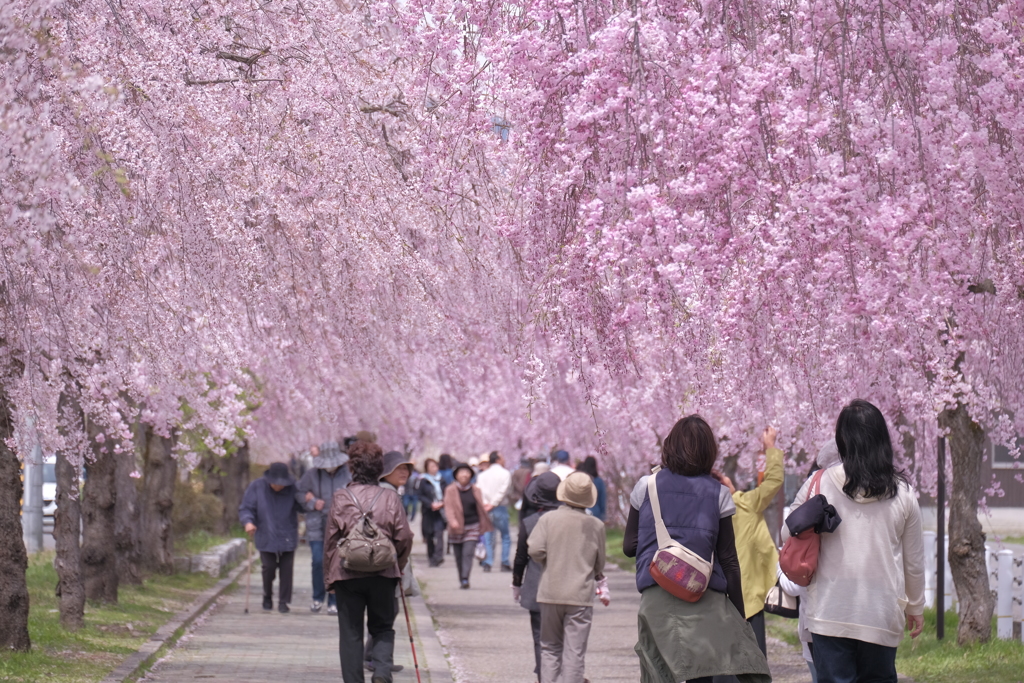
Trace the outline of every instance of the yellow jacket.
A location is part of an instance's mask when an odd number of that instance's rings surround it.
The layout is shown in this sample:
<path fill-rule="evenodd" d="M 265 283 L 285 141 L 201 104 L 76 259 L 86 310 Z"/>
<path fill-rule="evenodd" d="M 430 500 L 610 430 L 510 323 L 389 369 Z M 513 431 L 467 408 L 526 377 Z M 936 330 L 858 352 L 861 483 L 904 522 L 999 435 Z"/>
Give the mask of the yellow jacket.
<path fill-rule="evenodd" d="M 763 515 L 784 483 L 783 452 L 776 448 L 767 449 L 765 475 L 761 484 L 751 491 L 736 491 L 732 496 L 737 509 L 733 521 L 737 552 L 740 566 L 745 613 L 748 619 L 764 609 L 764 602 L 768 592 L 776 584 L 779 555 Z"/>

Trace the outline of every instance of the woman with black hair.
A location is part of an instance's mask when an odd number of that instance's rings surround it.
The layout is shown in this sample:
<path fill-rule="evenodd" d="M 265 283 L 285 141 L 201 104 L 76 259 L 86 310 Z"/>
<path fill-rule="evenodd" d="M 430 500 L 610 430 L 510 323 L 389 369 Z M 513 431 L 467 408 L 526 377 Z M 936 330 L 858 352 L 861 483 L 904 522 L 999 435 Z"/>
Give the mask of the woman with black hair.
<path fill-rule="evenodd" d="M 597 501 L 594 506 L 588 509 L 589 513 L 602 521 L 606 520 L 607 500 L 607 487 L 605 482 L 599 475 L 597 461 L 593 455 L 587 457 L 577 465 L 577 471 L 581 471 L 590 475 L 597 490 L 598 494 Z"/>
<path fill-rule="evenodd" d="M 813 641 L 813 653 L 818 683 L 849 683 L 866 680 L 889 683 L 898 681 L 895 665 L 896 649 L 903 637 L 904 623 L 914 639 L 923 628 L 924 588 L 924 550 L 921 517 L 916 496 L 903 473 L 895 467 L 889 431 L 883 414 L 872 403 L 857 399 L 842 409 L 836 424 L 835 443 L 841 462 L 825 469 L 820 480 L 820 493 L 834 506 L 843 523 L 834 533 L 822 534 L 817 569 L 807 589 L 805 616 Z M 794 507 L 807 500 L 810 481 L 801 488 L 794 501 Z M 789 538 L 788 529 L 783 525 L 783 539 Z"/>
<path fill-rule="evenodd" d="M 750 624 L 745 621 L 743 593 L 732 520 L 736 508 L 729 489 L 711 475 L 719 450 L 711 427 L 697 414 L 680 419 L 663 442 L 661 468 L 640 480 L 632 491 L 623 548 L 627 557 L 636 557 L 636 586 L 642 594 L 638 620 L 639 640 L 635 648 L 640 658 L 642 683 L 710 683 L 716 675 L 735 675 L 741 683 L 769 683 L 771 678 L 765 655 L 761 652 Z M 659 547 L 654 508 L 649 495 L 649 480 L 653 477 L 662 519 L 671 539 L 712 564 L 712 571 L 705 591 L 696 602 L 683 601 L 661 587 L 652 575 L 650 567 Z"/>

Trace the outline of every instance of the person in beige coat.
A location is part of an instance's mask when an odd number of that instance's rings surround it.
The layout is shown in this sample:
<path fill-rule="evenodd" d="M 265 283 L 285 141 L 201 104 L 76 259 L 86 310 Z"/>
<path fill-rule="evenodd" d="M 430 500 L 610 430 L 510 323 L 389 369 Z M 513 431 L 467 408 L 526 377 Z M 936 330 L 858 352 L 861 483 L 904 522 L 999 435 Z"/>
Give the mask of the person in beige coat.
<path fill-rule="evenodd" d="M 570 474 L 557 486 L 556 498 L 565 505 L 541 517 L 528 540 L 528 555 L 544 568 L 537 596 L 541 614 L 541 683 L 584 683 L 584 662 L 593 615 L 594 594 L 600 595 L 602 602 L 608 604 L 607 582 L 603 575 L 605 560 L 605 525 L 585 511 L 596 503 L 597 491 L 589 474 L 577 471 Z"/>

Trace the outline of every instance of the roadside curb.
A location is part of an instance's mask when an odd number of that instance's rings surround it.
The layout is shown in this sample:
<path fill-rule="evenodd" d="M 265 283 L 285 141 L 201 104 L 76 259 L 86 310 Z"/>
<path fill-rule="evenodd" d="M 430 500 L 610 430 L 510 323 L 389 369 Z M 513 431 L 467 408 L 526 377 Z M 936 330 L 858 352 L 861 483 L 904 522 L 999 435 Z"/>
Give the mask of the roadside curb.
<path fill-rule="evenodd" d="M 442 645 L 434 627 L 433 616 L 421 593 L 420 595 L 406 597 L 411 612 L 417 643 L 422 646 L 422 652 L 417 652 L 420 672 L 424 681 L 431 683 L 452 683 L 455 679 L 450 667 Z"/>
<path fill-rule="evenodd" d="M 160 649 L 165 646 L 172 646 L 182 634 L 183 629 L 189 625 L 229 588 L 233 585 L 249 565 L 249 561 L 244 561 L 214 586 L 201 593 L 191 604 L 158 629 L 138 650 L 100 681 L 100 683 L 122 683 L 136 678 L 142 668 L 152 663 Z"/>

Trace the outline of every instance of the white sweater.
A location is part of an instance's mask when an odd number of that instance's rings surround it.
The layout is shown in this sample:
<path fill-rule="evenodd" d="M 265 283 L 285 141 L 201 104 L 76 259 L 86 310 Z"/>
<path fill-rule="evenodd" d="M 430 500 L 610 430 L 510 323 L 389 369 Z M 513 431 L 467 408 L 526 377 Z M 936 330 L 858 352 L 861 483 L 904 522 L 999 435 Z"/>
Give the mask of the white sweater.
<path fill-rule="evenodd" d="M 808 630 L 819 635 L 849 638 L 895 648 L 902 641 L 906 615 L 922 615 L 924 607 L 924 548 L 920 510 L 914 491 L 907 485 L 901 485 L 897 496 L 886 500 L 862 498 L 851 499 L 841 490 L 846 480 L 842 464 L 826 469 L 822 477 L 820 491 L 836 509 L 842 521 L 836 532 L 822 534 L 818 568 L 807 590 L 805 613 Z M 794 498 L 794 508 L 808 499 L 809 479 Z M 783 539 L 789 538 L 788 529 L 783 525 Z"/>

